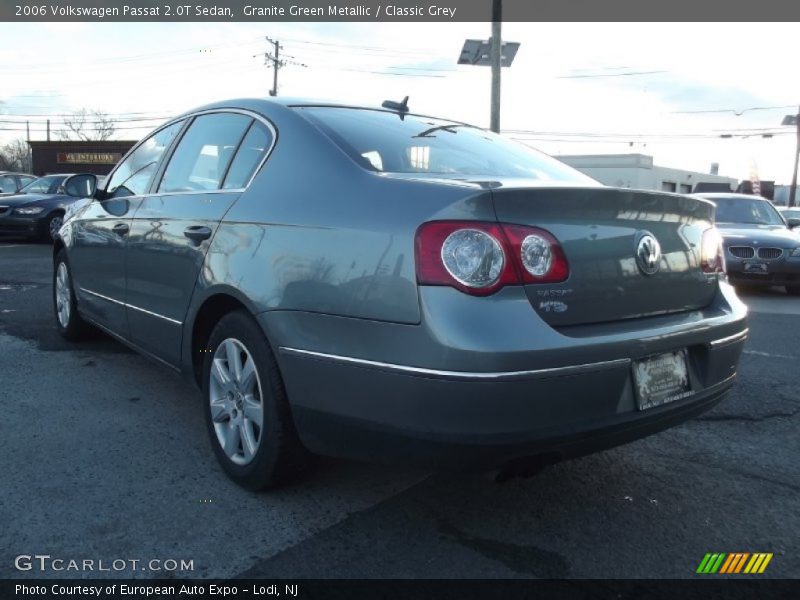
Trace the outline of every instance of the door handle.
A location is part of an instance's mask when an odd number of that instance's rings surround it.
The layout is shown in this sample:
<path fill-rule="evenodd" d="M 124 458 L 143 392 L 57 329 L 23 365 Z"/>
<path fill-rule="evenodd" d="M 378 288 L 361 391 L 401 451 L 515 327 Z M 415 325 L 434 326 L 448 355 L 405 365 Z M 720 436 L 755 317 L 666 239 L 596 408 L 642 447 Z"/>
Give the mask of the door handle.
<path fill-rule="evenodd" d="M 129 232 L 129 225 L 124 223 L 120 223 L 115 225 L 112 229 L 114 233 L 121 237 L 127 235 Z"/>
<path fill-rule="evenodd" d="M 208 239 L 211 235 L 212 231 L 209 227 L 203 226 L 189 226 L 184 231 L 184 236 L 195 242 L 199 243 L 203 241 Z"/>

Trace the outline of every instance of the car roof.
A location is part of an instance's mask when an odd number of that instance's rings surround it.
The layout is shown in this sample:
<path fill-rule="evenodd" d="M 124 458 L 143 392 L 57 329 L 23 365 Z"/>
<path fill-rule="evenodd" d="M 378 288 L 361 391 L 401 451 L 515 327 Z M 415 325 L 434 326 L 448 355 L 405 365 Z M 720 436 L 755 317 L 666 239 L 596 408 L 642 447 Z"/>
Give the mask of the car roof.
<path fill-rule="evenodd" d="M 217 102 L 194 108 L 172 118 L 169 122 L 204 111 L 208 111 L 217 109 L 236 108 L 268 113 L 271 109 L 288 110 L 299 107 L 318 107 L 345 108 L 380 111 L 398 114 L 397 111 L 377 105 L 348 103 L 316 98 L 283 96 L 281 97 L 259 97 L 231 99 Z M 412 103 L 405 115 L 427 118 L 433 118 L 449 122 L 476 127 L 473 125 L 446 118 L 414 112 Z"/>

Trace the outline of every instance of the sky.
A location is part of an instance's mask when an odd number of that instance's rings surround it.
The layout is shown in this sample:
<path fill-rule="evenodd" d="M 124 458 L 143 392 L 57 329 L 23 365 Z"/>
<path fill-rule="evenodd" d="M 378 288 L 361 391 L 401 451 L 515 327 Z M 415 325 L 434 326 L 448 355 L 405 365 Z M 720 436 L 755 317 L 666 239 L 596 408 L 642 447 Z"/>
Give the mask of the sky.
<path fill-rule="evenodd" d="M 465 38 L 488 39 L 489 23 L 218 23 L 2 23 L 0 33 L 0 144 L 26 136 L 25 121 L 31 121 L 31 140 L 46 139 L 44 120 L 50 118 L 53 131 L 62 127 L 61 116 L 82 108 L 100 110 L 118 118 L 117 139 L 138 139 L 166 118 L 212 101 L 240 97 L 266 97 L 272 84 L 272 70 L 264 65 L 267 37 L 279 40 L 290 63 L 279 71 L 279 94 L 372 105 L 409 95 L 410 110 L 489 127 L 490 69 L 455 64 Z M 780 126 L 784 115 L 798 112 L 800 77 L 792 65 L 800 48 L 800 25 L 793 23 L 504 23 L 502 39 L 521 43 L 512 67 L 503 69 L 501 125 L 504 134 L 553 155 L 576 154 L 642 153 L 652 155 L 658 165 L 708 172 L 711 163 L 719 163 L 720 174 L 740 179 L 758 178 L 784 184 L 791 180 L 796 139 L 792 128 Z"/>

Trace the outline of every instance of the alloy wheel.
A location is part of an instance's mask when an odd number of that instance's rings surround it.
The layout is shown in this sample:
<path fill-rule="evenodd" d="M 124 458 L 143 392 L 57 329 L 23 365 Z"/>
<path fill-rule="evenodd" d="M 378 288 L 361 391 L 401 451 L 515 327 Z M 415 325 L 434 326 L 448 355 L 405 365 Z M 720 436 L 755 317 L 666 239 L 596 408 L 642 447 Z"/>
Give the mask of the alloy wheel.
<path fill-rule="evenodd" d="M 63 218 L 57 215 L 52 218 L 49 223 L 49 232 L 51 239 L 55 240 L 61 227 L 63 223 Z"/>
<path fill-rule="evenodd" d="M 209 384 L 209 396 L 211 416 L 218 441 L 223 451 L 232 462 L 238 465 L 246 465 L 252 461 L 259 448 L 263 431 L 264 409 L 261 384 L 253 357 L 244 345 L 237 339 L 229 338 L 222 341 L 216 349 L 212 361 Z"/>
<path fill-rule="evenodd" d="M 71 314 L 71 288 L 69 278 L 69 272 L 66 263 L 62 262 L 58 265 L 55 288 L 56 308 L 59 324 L 64 328 L 68 328 Z"/>

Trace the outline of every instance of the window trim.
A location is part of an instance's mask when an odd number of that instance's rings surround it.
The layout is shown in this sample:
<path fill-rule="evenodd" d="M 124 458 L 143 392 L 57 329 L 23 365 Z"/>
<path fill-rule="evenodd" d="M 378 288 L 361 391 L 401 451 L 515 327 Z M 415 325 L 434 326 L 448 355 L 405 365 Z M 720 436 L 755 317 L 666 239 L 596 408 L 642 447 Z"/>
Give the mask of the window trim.
<path fill-rule="evenodd" d="M 262 115 L 246 109 L 230 108 L 215 108 L 195 112 L 181 117 L 187 119 L 187 125 L 182 129 L 159 168 L 146 196 L 168 196 L 231 193 L 241 193 L 247 190 L 270 156 L 276 144 L 278 136 L 277 130 L 270 120 Z M 260 122 L 265 125 L 272 135 L 271 143 L 257 167 L 244 187 L 226 189 L 220 188 L 213 190 L 196 190 L 173 192 L 157 192 L 170 161 L 180 142 L 197 117 L 209 114 L 216 114 L 218 113 L 227 113 L 242 114 Z M 237 147 L 237 152 L 244 138 L 243 135 Z M 245 131 L 245 136 L 252 126 L 252 122 Z M 235 152 L 228 167 L 229 168 L 236 156 Z M 224 178 L 220 184 L 224 184 Z"/>
<path fill-rule="evenodd" d="M 147 141 L 156 135 L 161 131 L 183 120 L 184 123 L 166 149 L 164 153 L 171 153 L 177 139 L 179 139 L 186 127 L 186 123 L 191 120 L 185 115 L 172 119 L 153 130 L 132 147 L 118 162 L 106 177 L 102 200 L 113 199 L 108 193 L 108 187 L 120 166 Z M 136 194 L 128 197 L 143 197 L 149 195 L 149 191 L 152 186 L 152 178 L 147 188 L 148 191 L 142 194 Z M 158 175 L 158 169 L 157 169 L 154 175 Z"/>
<path fill-rule="evenodd" d="M 148 139 L 163 129 L 177 122 L 185 121 L 183 126 L 165 152 L 158 169 L 145 194 L 135 196 L 139 198 L 162 196 L 187 195 L 230 193 L 241 193 L 247 190 L 273 152 L 278 140 L 278 131 L 274 124 L 265 116 L 247 109 L 233 108 L 213 108 L 181 115 L 163 124 L 141 140 L 128 151 L 106 177 L 106 187 L 102 190 L 105 194 L 109 182 L 120 165 Z M 155 192 L 160 184 L 166 169 L 178 144 L 197 116 L 214 113 L 236 113 L 251 117 L 265 125 L 272 135 L 271 143 L 257 167 L 244 187 L 233 189 L 223 189 L 200 191 L 163 192 L 161 193 Z"/>

